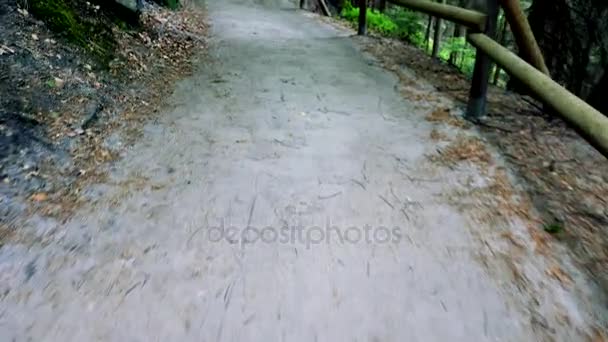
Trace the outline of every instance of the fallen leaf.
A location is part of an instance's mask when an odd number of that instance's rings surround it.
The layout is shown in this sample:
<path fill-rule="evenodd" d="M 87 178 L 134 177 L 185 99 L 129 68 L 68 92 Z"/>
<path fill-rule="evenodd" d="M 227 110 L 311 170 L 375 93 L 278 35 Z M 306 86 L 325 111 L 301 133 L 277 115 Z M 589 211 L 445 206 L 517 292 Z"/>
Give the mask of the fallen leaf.
<path fill-rule="evenodd" d="M 47 200 L 48 196 L 46 193 L 37 193 L 33 195 L 32 195 L 31 199 L 36 202 L 41 202 Z"/>

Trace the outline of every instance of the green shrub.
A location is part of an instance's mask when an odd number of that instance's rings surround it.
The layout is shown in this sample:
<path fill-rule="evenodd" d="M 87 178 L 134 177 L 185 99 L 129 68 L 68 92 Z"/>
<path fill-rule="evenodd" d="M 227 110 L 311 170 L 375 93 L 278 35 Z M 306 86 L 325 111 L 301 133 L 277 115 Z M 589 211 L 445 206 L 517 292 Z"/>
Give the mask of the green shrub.
<path fill-rule="evenodd" d="M 425 46 L 424 37 L 424 32 L 425 28 L 421 21 L 422 20 L 421 15 L 417 12 L 402 8 L 394 7 L 387 10 L 386 14 L 397 26 L 397 37 L 405 40 L 419 47 Z"/>
<path fill-rule="evenodd" d="M 425 36 L 427 22 L 426 16 L 418 12 L 399 7 L 391 7 L 384 13 L 377 12 L 368 8 L 367 17 L 367 23 L 369 29 L 384 36 L 402 39 L 422 49 L 426 49 L 427 43 L 432 45 L 432 40 L 428 43 Z M 464 37 L 458 38 L 450 38 L 443 41 L 439 54 L 439 58 L 445 61 L 449 61 L 450 55 L 454 52 L 458 52 L 459 56 L 458 66 L 461 71 L 467 75 L 472 75 L 475 61 L 475 49 L 467 43 Z M 354 7 L 350 1 L 346 1 L 341 14 L 342 18 L 356 25 L 358 22 L 359 8 Z"/>
<path fill-rule="evenodd" d="M 67 0 L 28 0 L 27 4 L 31 13 L 38 18 L 46 23 L 50 29 L 62 35 L 69 41 L 87 50 L 104 65 L 107 65 L 113 57 L 117 44 L 114 38 L 110 27 L 98 21 L 92 20 L 86 20 L 81 9 L 77 6 L 83 6 L 79 2 Z"/>
<path fill-rule="evenodd" d="M 395 36 L 399 27 L 385 14 L 374 11 L 371 9 L 367 9 L 367 22 L 368 28 L 384 35 L 391 36 Z M 358 23 L 359 12 L 359 8 L 354 8 L 350 2 L 346 2 L 345 6 L 342 11 L 341 16 L 348 21 L 354 23 Z"/>
<path fill-rule="evenodd" d="M 467 43 L 465 37 L 460 37 L 456 38 L 450 38 L 443 42 L 439 55 L 440 59 L 447 61 L 449 60 L 450 56 L 453 52 L 459 53 L 460 57 L 458 64 L 459 69 L 466 75 L 472 75 L 474 68 L 476 52 L 474 48 Z"/>

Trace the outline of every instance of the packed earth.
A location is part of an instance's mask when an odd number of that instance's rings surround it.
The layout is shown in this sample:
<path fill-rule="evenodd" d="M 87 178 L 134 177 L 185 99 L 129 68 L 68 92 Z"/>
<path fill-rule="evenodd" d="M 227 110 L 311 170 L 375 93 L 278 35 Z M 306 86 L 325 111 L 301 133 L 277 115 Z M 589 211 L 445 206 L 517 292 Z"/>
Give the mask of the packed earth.
<path fill-rule="evenodd" d="M 104 69 L 102 63 L 61 40 L 25 9 L 0 0 L 0 19 L 12 24 L 0 27 L 0 171 L 0 340 L 343 341 L 606 341 L 608 328 L 606 305 L 608 243 L 600 228 L 607 225 L 608 163 L 563 123 L 537 112 L 543 107 L 527 97 L 492 88 L 488 116 L 474 123 L 462 119 L 468 80 L 405 43 L 373 36 L 357 37 L 349 25 L 298 9 L 298 3 L 285 0 L 194 0 L 175 12 L 147 3 L 137 28 L 125 28 L 109 22 L 117 44 L 117 54 Z"/>

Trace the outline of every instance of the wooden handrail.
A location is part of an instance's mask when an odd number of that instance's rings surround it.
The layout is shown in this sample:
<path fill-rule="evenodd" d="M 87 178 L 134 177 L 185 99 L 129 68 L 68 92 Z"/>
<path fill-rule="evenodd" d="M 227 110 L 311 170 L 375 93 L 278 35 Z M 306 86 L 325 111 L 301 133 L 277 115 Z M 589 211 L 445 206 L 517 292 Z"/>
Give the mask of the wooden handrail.
<path fill-rule="evenodd" d="M 472 10 L 465 9 L 457 6 L 443 4 L 432 2 L 428 0 L 386 0 L 393 4 L 405 7 L 432 15 L 464 25 L 481 32 L 485 31 L 486 16 L 485 14 Z"/>
<path fill-rule="evenodd" d="M 393 4 L 419 11 L 467 26 L 477 31 L 467 34 L 467 40 L 478 49 L 478 61 L 484 54 L 489 57 L 511 75 L 523 83 L 540 100 L 551 107 L 565 120 L 571 125 L 594 147 L 608 159 L 608 117 L 597 110 L 553 80 L 547 75 L 540 71 L 512 52 L 495 41 L 487 35 L 479 32 L 485 32 L 488 18 L 486 14 L 454 6 L 446 5 L 425 0 L 386 0 Z M 485 92 L 482 99 L 485 104 Z M 472 90 L 477 89 L 474 84 Z"/>
<path fill-rule="evenodd" d="M 604 156 L 608 157 L 608 118 L 546 75 L 529 64 L 512 52 L 484 34 L 474 33 L 467 36 L 469 42 L 478 49 L 484 52 L 506 71 L 524 84 L 542 101 L 554 109 L 564 119 L 568 122 L 591 144 Z"/>

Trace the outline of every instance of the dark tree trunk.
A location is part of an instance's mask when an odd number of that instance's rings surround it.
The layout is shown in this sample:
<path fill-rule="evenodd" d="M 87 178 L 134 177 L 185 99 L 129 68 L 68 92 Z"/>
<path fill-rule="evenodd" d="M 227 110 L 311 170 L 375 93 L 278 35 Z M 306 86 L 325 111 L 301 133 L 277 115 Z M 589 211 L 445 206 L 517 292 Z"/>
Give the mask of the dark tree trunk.
<path fill-rule="evenodd" d="M 438 16 L 435 20 L 434 34 L 433 43 L 432 56 L 433 58 L 437 58 L 438 56 L 441 44 L 442 36 L 442 21 Z M 440 3 L 445 3 L 445 0 L 441 0 Z"/>
<path fill-rule="evenodd" d="M 429 50 L 429 48 L 430 36 L 432 27 L 433 19 L 433 17 L 429 15 L 428 20 L 427 26 L 425 34 L 425 47 L 427 54 Z"/>
<path fill-rule="evenodd" d="M 530 9 L 529 19 L 530 25 L 542 51 L 549 71 L 555 81 L 563 85 L 578 96 L 584 97 L 583 84 L 588 83 L 594 83 L 590 79 L 589 67 L 591 66 L 590 54 L 593 49 L 598 47 L 598 42 L 606 28 L 601 25 L 606 21 L 605 15 L 608 2 L 592 0 L 534 0 Z"/>
<path fill-rule="evenodd" d="M 598 84 L 593 88 L 589 97 L 588 102 L 599 111 L 608 116 L 608 101 L 606 98 L 608 95 L 608 65 L 604 70 L 604 74 Z"/>

